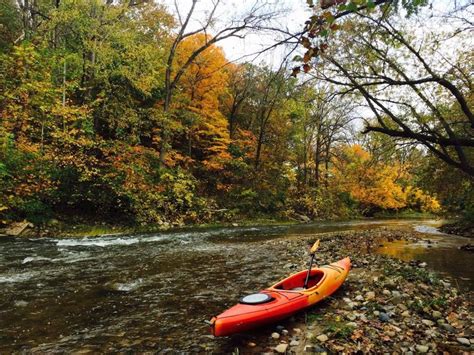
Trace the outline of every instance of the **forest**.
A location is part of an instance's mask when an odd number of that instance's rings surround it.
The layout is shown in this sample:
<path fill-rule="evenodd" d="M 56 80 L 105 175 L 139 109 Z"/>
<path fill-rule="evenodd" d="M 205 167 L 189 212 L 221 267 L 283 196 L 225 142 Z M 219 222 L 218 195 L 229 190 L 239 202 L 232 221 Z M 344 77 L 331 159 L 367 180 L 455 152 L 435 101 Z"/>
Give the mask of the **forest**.
<path fill-rule="evenodd" d="M 0 224 L 26 220 L 41 226 L 55 219 L 70 222 L 110 223 L 140 226 L 172 226 L 262 218 L 303 221 L 342 218 L 436 214 L 474 218 L 474 150 L 472 5 L 465 3 L 429 5 L 427 1 L 322 1 L 322 6 L 301 1 L 300 6 L 309 11 L 307 23 L 301 22 L 297 32 L 277 26 L 275 4 L 257 2 L 231 18 L 220 18 L 221 1 L 213 1 L 207 12 L 196 11 L 201 3 L 195 0 L 164 3 L 144 0 L 0 0 Z M 274 43 L 260 52 L 267 55 L 272 48 L 286 48 L 278 64 L 265 62 L 257 56 L 232 61 L 221 45 L 230 39 L 261 35 L 276 38 Z"/>

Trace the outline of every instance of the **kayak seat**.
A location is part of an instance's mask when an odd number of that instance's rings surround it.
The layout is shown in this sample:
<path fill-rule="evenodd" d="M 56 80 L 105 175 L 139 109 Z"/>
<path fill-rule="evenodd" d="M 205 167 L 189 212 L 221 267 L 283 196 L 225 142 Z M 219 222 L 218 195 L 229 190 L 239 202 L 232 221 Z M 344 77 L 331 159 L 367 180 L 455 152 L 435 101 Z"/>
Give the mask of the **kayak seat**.
<path fill-rule="evenodd" d="M 282 281 L 282 282 L 275 286 L 276 289 L 284 290 L 299 291 L 304 290 L 304 285 L 306 277 L 305 272 L 301 272 L 294 275 Z M 308 282 L 307 289 L 311 288 L 319 284 L 319 282 L 324 278 L 324 271 L 315 269 L 317 270 L 312 270 Z"/>

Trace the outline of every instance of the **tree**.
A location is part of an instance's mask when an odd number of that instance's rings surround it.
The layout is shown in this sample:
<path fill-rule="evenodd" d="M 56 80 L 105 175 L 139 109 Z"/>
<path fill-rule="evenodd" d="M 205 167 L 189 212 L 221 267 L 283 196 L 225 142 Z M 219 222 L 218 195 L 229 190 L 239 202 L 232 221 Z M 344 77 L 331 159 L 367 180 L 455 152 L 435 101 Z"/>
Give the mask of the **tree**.
<path fill-rule="evenodd" d="M 213 44 L 200 54 L 188 68 L 181 78 L 181 93 L 176 103 L 175 108 L 180 115 L 186 117 L 184 124 L 188 142 L 187 153 L 190 159 L 194 157 L 203 162 L 206 167 L 212 170 L 221 168 L 223 160 L 229 159 L 228 148 L 230 141 L 227 120 L 220 110 L 220 100 L 227 90 L 228 82 L 228 77 L 224 67 L 227 62 L 223 50 Z M 176 60 L 176 64 L 179 68 L 194 50 L 202 46 L 209 38 L 203 34 L 198 34 L 186 38 L 178 49 Z"/>
<path fill-rule="evenodd" d="M 216 12 L 221 2 L 220 0 L 215 1 L 213 7 L 209 12 L 206 18 L 201 21 L 201 25 L 196 30 L 189 30 L 190 23 L 194 16 L 198 0 L 191 0 L 191 5 L 186 15 L 182 16 L 177 4 L 175 1 L 177 16 L 179 23 L 178 31 L 169 51 L 165 75 L 164 104 L 163 102 L 164 120 L 161 128 L 160 151 L 160 159 L 161 163 L 165 162 L 166 154 L 169 148 L 171 135 L 169 126 L 171 107 L 173 96 L 178 86 L 183 75 L 200 54 L 204 52 L 207 48 L 231 37 L 240 37 L 244 36 L 246 32 L 260 29 L 271 18 L 272 13 L 265 12 L 265 6 L 261 6 L 258 0 L 248 13 L 243 14 L 241 18 L 234 18 L 229 23 L 223 24 L 221 28 L 215 29 L 213 35 L 208 36 L 209 32 L 216 22 Z M 200 46 L 194 49 L 185 60 L 182 60 L 180 65 L 176 65 L 176 55 L 179 45 L 187 38 L 199 34 L 205 34 L 205 40 Z"/>
<path fill-rule="evenodd" d="M 423 17 L 413 16 L 406 21 L 387 7 L 368 13 L 352 10 L 356 17 L 334 27 L 339 33 L 332 36 L 329 47 L 327 39 L 315 41 L 320 45 L 317 56 L 323 60 L 317 65 L 319 70 L 316 76 L 341 87 L 349 94 L 358 93 L 365 101 L 367 107 L 374 113 L 374 121 L 367 121 L 365 132 L 376 131 L 396 138 L 410 140 L 423 145 L 440 159 L 474 177 L 474 162 L 472 158 L 472 150 L 474 146 L 474 116 L 472 110 L 472 92 L 469 88 L 471 66 L 466 67 L 464 60 L 468 54 L 462 50 L 454 56 L 446 50 L 446 45 L 455 39 L 459 43 L 467 43 L 458 48 L 469 48 L 465 33 L 472 24 L 467 21 L 458 21 L 464 9 L 456 17 L 446 16 L 443 21 L 449 21 L 454 27 L 447 33 L 438 33 L 432 28 L 428 29 L 430 34 L 423 39 L 416 37 L 410 29 L 411 21 L 418 19 L 417 26 L 422 26 Z M 339 12 L 325 14 L 330 23 L 338 17 Z M 310 42 L 308 51 L 315 51 Z M 404 22 L 406 30 L 399 30 Z M 354 54 L 358 57 L 357 61 L 353 60 Z"/>

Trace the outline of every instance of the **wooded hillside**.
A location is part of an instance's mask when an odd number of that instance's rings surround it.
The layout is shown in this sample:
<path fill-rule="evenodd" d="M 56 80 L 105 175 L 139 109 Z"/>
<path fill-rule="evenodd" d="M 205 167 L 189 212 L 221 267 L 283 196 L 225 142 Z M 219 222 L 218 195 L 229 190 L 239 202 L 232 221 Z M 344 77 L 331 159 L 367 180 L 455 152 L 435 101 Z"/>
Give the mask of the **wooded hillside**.
<path fill-rule="evenodd" d="M 421 212 L 458 212 L 474 215 L 474 138 L 472 77 L 474 60 L 469 34 L 473 27 L 470 6 L 445 13 L 443 21 L 452 24 L 447 30 L 426 32 L 421 39 L 415 28 L 424 17 L 383 7 L 360 9 L 344 5 L 319 11 L 299 37 L 301 53 L 295 52 L 277 68 L 256 62 L 230 62 L 219 43 L 227 38 L 269 28 L 270 13 L 251 13 L 219 31 L 213 31 L 213 12 L 203 19 L 203 28 L 194 31 L 186 22 L 196 14 L 188 8 L 178 15 L 159 3 L 148 1 L 58 0 L 0 0 L 0 223 L 24 219 L 43 224 L 52 218 L 142 224 L 182 224 L 263 216 L 284 219 L 352 217 L 380 213 Z M 351 10 L 350 16 L 337 15 Z"/>

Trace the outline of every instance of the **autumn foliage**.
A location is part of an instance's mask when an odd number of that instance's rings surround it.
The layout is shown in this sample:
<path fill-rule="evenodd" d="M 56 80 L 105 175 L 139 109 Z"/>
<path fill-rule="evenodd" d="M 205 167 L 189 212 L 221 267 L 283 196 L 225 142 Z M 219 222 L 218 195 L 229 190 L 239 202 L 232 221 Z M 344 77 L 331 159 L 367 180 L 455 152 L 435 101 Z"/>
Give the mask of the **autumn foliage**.
<path fill-rule="evenodd" d="M 27 30 L 24 38 L 16 42 L 19 21 L 22 15 L 19 9 L 13 11 L 18 20 L 15 25 L 0 33 L 0 217 L 1 223 L 26 218 L 40 225 L 52 218 L 106 220 L 123 223 L 165 225 L 262 216 L 293 219 L 302 214 L 314 218 L 350 217 L 383 211 L 396 212 L 408 209 L 435 212 L 441 208 L 438 201 L 417 183 L 413 166 L 394 155 L 384 160 L 368 151 L 364 143 L 348 145 L 340 139 L 347 131 L 350 106 L 343 101 L 330 103 L 326 89 L 300 85 L 285 68 L 276 69 L 249 63 L 229 63 L 222 48 L 212 45 L 195 57 L 178 82 L 169 110 L 164 110 L 166 59 L 171 49 L 176 21 L 165 8 L 152 2 L 130 4 L 130 2 L 62 1 L 59 8 L 45 2 L 43 10 L 50 18 Z M 175 73 L 193 53 L 211 38 L 207 35 L 197 34 L 185 38 L 177 47 L 171 75 Z M 165 161 L 160 161 L 160 149 L 169 144 Z"/>

